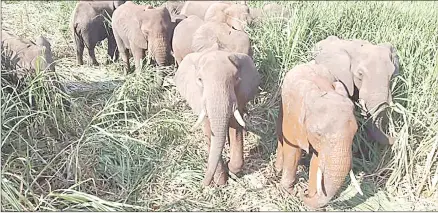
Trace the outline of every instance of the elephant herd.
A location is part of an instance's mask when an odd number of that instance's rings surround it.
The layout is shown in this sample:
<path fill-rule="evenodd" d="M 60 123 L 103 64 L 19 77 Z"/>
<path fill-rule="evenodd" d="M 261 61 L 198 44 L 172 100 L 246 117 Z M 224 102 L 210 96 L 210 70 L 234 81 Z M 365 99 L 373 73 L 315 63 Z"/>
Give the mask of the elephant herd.
<path fill-rule="evenodd" d="M 209 185 L 213 182 L 219 185 L 227 184 L 228 172 L 240 173 L 244 165 L 243 148 L 245 122 L 241 115 L 246 109 L 245 105 L 255 97 L 262 77 L 255 66 L 249 35 L 243 30 L 270 13 L 276 15 L 287 15 L 280 5 L 270 4 L 261 9 L 247 7 L 246 2 L 193 1 L 177 2 L 167 2 L 157 8 L 147 5 L 139 5 L 129 1 L 80 1 L 73 12 L 71 28 L 76 48 L 77 64 L 83 64 L 83 52 L 86 46 L 93 65 L 98 65 L 94 51 L 96 43 L 108 38 L 108 59 L 106 63 L 117 60 L 120 53 L 126 74 L 130 69 L 129 58 L 132 53 L 136 72 L 140 73 L 145 56 L 149 56 L 156 65 L 165 66 L 175 62 L 178 68 L 173 79 L 177 90 L 198 117 L 192 131 L 202 124 L 208 148 L 207 170 L 202 184 Z M 315 44 L 313 61 L 297 65 L 285 75 L 281 91 L 280 109 L 276 126 L 278 142 L 275 169 L 281 173 L 280 185 L 292 193 L 295 182 L 298 163 L 302 150 L 311 155 L 308 189 L 302 194 L 305 205 L 313 209 L 325 206 L 342 186 L 347 175 L 361 194 L 352 170 L 352 143 L 358 128 L 354 110 L 354 102 L 358 103 L 361 114 L 367 120 L 365 129 L 371 138 L 383 144 L 391 144 L 395 141 L 381 130 L 381 118 L 387 106 L 392 104 L 390 80 L 399 70 L 398 56 L 394 47 L 388 43 L 376 45 L 364 40 L 344 40 L 332 35 Z M 54 69 L 50 46 L 43 37 L 34 43 L 2 31 L 2 43 L 23 52 L 22 61 L 27 61 L 25 66 L 32 69 L 33 58 L 24 49 L 31 51 L 44 49 L 47 53 L 44 61 Z M 225 165 L 222 158 L 222 152 L 227 139 L 230 145 L 230 161 Z"/>

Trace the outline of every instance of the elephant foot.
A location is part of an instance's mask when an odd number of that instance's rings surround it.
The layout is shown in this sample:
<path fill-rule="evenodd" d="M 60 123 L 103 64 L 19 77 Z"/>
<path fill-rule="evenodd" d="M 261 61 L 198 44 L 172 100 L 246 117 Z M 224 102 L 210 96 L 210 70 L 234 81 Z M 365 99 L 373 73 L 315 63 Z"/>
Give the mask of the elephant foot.
<path fill-rule="evenodd" d="M 212 185 L 213 182 L 217 185 L 221 186 L 226 184 L 228 180 L 228 172 L 223 163 L 224 162 L 220 162 L 217 167 L 212 181 L 210 182 L 206 182 L 206 181 L 204 178 L 203 184 L 204 186 L 208 186 Z"/>
<path fill-rule="evenodd" d="M 278 176 L 280 176 L 282 171 L 283 166 L 282 163 L 281 163 L 277 161 L 276 162 L 274 166 L 275 175 Z"/>
<path fill-rule="evenodd" d="M 242 176 L 243 164 L 244 163 L 233 163 L 229 162 L 228 164 L 228 168 L 230 172 L 239 177 Z"/>
<path fill-rule="evenodd" d="M 289 180 L 282 178 L 280 182 L 281 187 L 290 194 L 292 195 L 296 195 L 297 193 L 294 189 L 294 181 Z"/>
<path fill-rule="evenodd" d="M 79 65 L 83 65 L 84 64 L 83 60 L 78 60 L 77 63 Z"/>
<path fill-rule="evenodd" d="M 97 62 L 94 62 L 93 61 L 92 66 L 98 66 L 101 65 Z"/>
<path fill-rule="evenodd" d="M 228 179 L 228 174 L 225 172 L 219 172 L 215 173 L 214 177 L 214 181 L 217 185 L 221 186 L 226 184 Z"/>

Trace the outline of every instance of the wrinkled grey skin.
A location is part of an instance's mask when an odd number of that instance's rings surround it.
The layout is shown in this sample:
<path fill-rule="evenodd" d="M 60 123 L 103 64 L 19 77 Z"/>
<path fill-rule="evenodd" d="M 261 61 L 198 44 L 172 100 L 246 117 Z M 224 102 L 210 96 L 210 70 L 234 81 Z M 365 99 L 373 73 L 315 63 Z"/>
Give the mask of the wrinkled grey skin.
<path fill-rule="evenodd" d="M 379 121 L 384 115 L 384 110 L 392 101 L 392 97 L 390 89 L 390 79 L 399 73 L 399 63 L 396 51 L 390 44 L 384 44 L 374 45 L 367 41 L 359 40 L 342 40 L 335 36 L 329 36 L 328 38 L 317 43 L 314 48 L 315 53 L 315 62 L 326 66 L 344 85 L 353 101 L 364 100 L 366 108 L 365 110 L 367 114 L 373 114 L 378 116 L 367 122 L 366 129 L 369 135 L 375 140 L 382 144 L 392 144 L 395 139 L 388 136 L 381 130 Z"/>
<path fill-rule="evenodd" d="M 180 14 L 182 14 L 188 17 L 192 15 L 194 15 L 204 20 L 205 14 L 207 10 L 212 4 L 216 3 L 216 1 L 186 1 L 183 6 Z"/>
<path fill-rule="evenodd" d="M 108 38 L 108 48 L 107 52 L 109 59 L 113 60 L 113 61 L 118 59 L 118 53 L 113 33 L 106 19 L 110 20 L 113 13 L 116 9 L 126 1 L 79 1 L 76 6 L 72 14 L 71 29 L 75 42 L 77 62 L 79 65 L 83 65 L 83 53 L 85 46 L 87 49 L 93 65 L 99 65 L 95 55 L 95 47 L 97 43 L 107 38 Z M 108 59 L 106 63 L 110 63 Z"/>
<path fill-rule="evenodd" d="M 302 198 L 307 207 L 314 209 L 319 208 L 327 204 L 342 186 L 352 166 L 352 149 L 353 139 L 358 127 L 354 113 L 354 106 L 342 84 L 336 81 L 327 68 L 322 65 L 308 63 L 298 65 L 286 73 L 281 90 L 281 104 L 277 127 L 278 144 L 277 151 L 277 159 L 275 165 L 277 171 L 282 171 L 281 184 L 288 192 L 293 191 L 293 185 L 296 179 L 297 166 L 301 157 L 302 149 L 312 155 L 309 172 L 309 182 L 307 192 Z M 317 175 L 318 167 L 322 174 L 321 193 L 317 194 Z"/>
<path fill-rule="evenodd" d="M 131 51 L 134 58 L 135 65 L 137 73 L 141 71 L 146 49 L 155 62 L 160 66 L 166 66 L 172 64 L 171 45 L 172 26 L 170 14 L 166 7 L 153 8 L 150 6 L 138 5 L 131 2 L 127 2 L 120 6 L 114 13 L 112 19 L 113 32 L 116 40 L 117 46 L 122 58 L 126 65 L 125 70 L 129 73 L 130 66 L 129 63 L 129 50 Z"/>
<path fill-rule="evenodd" d="M 249 9 L 245 1 L 186 1 L 183 6 L 180 13 L 188 17 L 191 15 L 199 16 L 198 17 L 205 21 L 210 21 L 227 23 L 231 27 L 237 30 L 243 30 L 245 26 L 251 23 L 251 17 L 249 13 Z"/>
<path fill-rule="evenodd" d="M 243 31 L 245 27 L 252 23 L 252 19 L 250 13 L 249 7 L 244 4 L 237 4 L 228 2 L 224 3 L 220 2 L 211 5 L 207 10 L 204 17 L 204 21 L 208 22 L 212 22 L 225 23 L 232 28 L 236 30 Z"/>
<path fill-rule="evenodd" d="M 180 22 L 187 18 L 185 15 L 180 15 L 180 14 L 178 15 L 172 15 L 171 18 L 171 34 L 170 38 L 171 38 L 170 44 L 173 44 L 173 37 L 176 26 L 178 26 Z M 175 58 L 173 47 L 172 45 L 172 53 Z M 175 62 L 176 64 L 176 59 Z"/>
<path fill-rule="evenodd" d="M 186 56 L 181 63 L 175 75 L 174 80 L 178 91 L 196 114 L 200 114 L 204 109 L 206 113 L 206 119 L 204 119 L 204 132 L 209 148 L 209 153 L 207 169 L 203 184 L 208 186 L 214 177 L 216 183 L 220 185 L 225 184 L 228 176 L 223 165 L 222 157 L 221 157 L 227 136 L 229 135 L 231 155 L 228 166 L 231 172 L 236 173 L 242 169 L 243 165 L 243 140 L 242 127 L 237 124 L 233 116 L 233 112 L 238 109 L 241 114 L 247 102 L 253 99 L 258 92 L 258 86 L 260 82 L 260 76 L 251 58 L 245 54 L 236 53 L 214 50 L 206 50 L 202 52 L 192 53 Z"/>
<path fill-rule="evenodd" d="M 249 55 L 252 59 L 253 53 L 249 37 L 245 32 L 232 29 L 231 27 L 224 23 L 214 22 L 204 22 L 195 16 L 190 16 L 190 17 L 182 21 L 175 30 L 173 41 L 173 47 L 176 61 L 179 64 L 186 55 L 193 52 L 199 52 L 212 47 L 212 46 L 217 45 L 220 50 L 242 53 Z M 191 41 L 188 39 L 192 38 Z"/>
<path fill-rule="evenodd" d="M 192 50 L 195 52 L 199 52 L 211 47 L 215 44 L 218 44 L 220 50 L 221 50 L 246 54 L 252 58 L 253 54 L 249 37 L 245 32 L 232 29 L 231 27 L 224 23 L 210 22 L 206 22 L 200 27 L 196 31 L 193 36 L 192 43 Z"/>
<path fill-rule="evenodd" d="M 47 69 L 54 72 L 55 70 L 55 65 L 51 48 L 51 44 L 47 40 L 45 37 L 41 36 L 38 37 L 35 42 L 16 36 L 2 29 L 2 47 L 12 52 L 13 62 L 22 68 L 27 69 L 34 72 L 37 68 L 42 71 Z M 27 73 L 17 73 L 19 78 L 23 77 Z M 37 62 L 38 58 L 43 59 L 39 61 L 39 67 L 37 67 Z"/>
<path fill-rule="evenodd" d="M 197 16 L 192 15 L 187 18 L 181 21 L 175 28 L 173 33 L 172 44 L 172 48 L 174 55 L 176 64 L 180 64 L 184 57 L 189 54 L 193 52 L 191 48 L 192 44 L 193 35 L 195 34 L 196 30 L 204 24 L 203 20 Z"/>

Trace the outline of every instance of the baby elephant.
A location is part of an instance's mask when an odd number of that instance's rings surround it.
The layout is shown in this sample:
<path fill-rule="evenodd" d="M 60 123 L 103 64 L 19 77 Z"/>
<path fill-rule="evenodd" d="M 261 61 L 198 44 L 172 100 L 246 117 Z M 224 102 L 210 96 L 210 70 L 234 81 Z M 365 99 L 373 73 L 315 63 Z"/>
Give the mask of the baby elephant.
<path fill-rule="evenodd" d="M 96 59 L 95 52 L 95 47 L 97 43 L 107 38 L 108 38 L 108 48 L 107 52 L 110 59 L 114 60 L 118 60 L 118 52 L 116 48 L 116 43 L 111 29 L 110 28 L 106 19 L 110 20 L 115 9 L 126 1 L 79 1 L 77 4 L 72 16 L 71 29 L 75 41 L 77 62 L 79 65 L 83 65 L 83 53 L 85 46 L 87 49 L 93 65 L 99 65 Z"/>
<path fill-rule="evenodd" d="M 352 147 L 353 139 L 358 127 L 353 111 L 354 106 L 341 82 L 337 81 L 323 65 L 310 64 L 303 64 L 295 67 L 286 74 L 281 93 L 281 103 L 277 127 L 278 144 L 277 151 L 276 167 L 277 171 L 282 171 L 281 185 L 292 193 L 298 164 L 301 154 L 301 148 L 312 155 L 309 176 L 309 183 L 307 193 L 303 198 L 307 207 L 314 209 L 322 207 L 330 201 L 344 182 L 346 175 L 350 173 L 353 182 L 357 183 L 351 170 L 352 164 Z"/>
<path fill-rule="evenodd" d="M 37 70 L 35 69 L 43 70 L 47 69 L 51 71 L 55 71 L 55 66 L 51 49 L 50 43 L 42 36 L 38 37 L 35 42 L 25 39 L 18 37 L 2 29 L 2 49 L 6 49 L 12 52 L 12 61 L 22 68 L 32 71 Z M 26 73 L 22 74 L 18 73 L 17 74 L 19 78 L 23 77 Z M 41 56 L 41 60 L 37 63 L 39 56 Z"/>
<path fill-rule="evenodd" d="M 204 132 L 208 146 L 209 153 L 207 169 L 203 183 L 205 185 L 209 185 L 214 177 L 214 182 L 221 186 L 226 183 L 228 176 L 223 164 L 222 157 L 222 152 L 227 138 L 229 138 L 231 155 L 228 167 L 231 172 L 236 173 L 240 172 L 244 164 L 243 151 L 243 128 L 245 124 L 241 116 L 246 103 L 253 99 L 258 91 L 258 86 L 260 82 L 260 76 L 251 58 L 245 54 L 222 51 L 217 50 L 217 48 L 211 48 L 202 52 L 191 53 L 183 59 L 175 75 L 175 84 L 182 97 L 186 100 L 194 112 L 199 115 L 198 119 L 192 129 L 192 130 L 204 121 Z"/>
<path fill-rule="evenodd" d="M 129 72 L 130 67 L 129 62 L 129 50 L 131 51 L 134 58 L 135 65 L 137 73 L 141 70 L 146 49 L 158 65 L 163 66 L 170 65 L 172 60 L 171 51 L 171 46 L 170 42 L 173 29 L 170 14 L 167 8 L 163 6 L 156 8 L 152 8 L 151 6 L 139 5 L 132 2 L 127 2 L 121 6 L 114 12 L 112 22 L 113 30 L 117 45 L 123 60 L 126 64 L 126 72 Z"/>

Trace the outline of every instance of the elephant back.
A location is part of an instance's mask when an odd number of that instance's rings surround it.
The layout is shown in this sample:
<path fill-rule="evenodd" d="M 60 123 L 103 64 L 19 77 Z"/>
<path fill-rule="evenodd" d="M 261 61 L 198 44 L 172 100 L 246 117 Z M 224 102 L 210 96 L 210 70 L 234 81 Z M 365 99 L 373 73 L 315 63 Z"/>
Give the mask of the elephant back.
<path fill-rule="evenodd" d="M 252 59 L 252 51 L 249 36 L 244 32 L 235 30 L 230 27 L 225 23 L 211 22 L 206 22 L 195 31 L 192 41 L 192 51 L 199 52 L 212 47 L 213 45 L 217 44 L 220 50 L 224 50 L 225 51 L 243 53 L 249 55 Z"/>
<path fill-rule="evenodd" d="M 181 14 L 188 16 L 193 15 L 195 15 L 204 20 L 204 17 L 207 10 L 211 5 L 215 3 L 214 1 L 186 1 L 184 5 L 181 10 Z"/>

